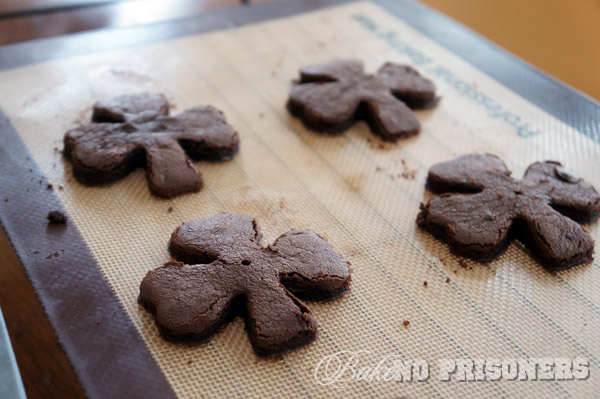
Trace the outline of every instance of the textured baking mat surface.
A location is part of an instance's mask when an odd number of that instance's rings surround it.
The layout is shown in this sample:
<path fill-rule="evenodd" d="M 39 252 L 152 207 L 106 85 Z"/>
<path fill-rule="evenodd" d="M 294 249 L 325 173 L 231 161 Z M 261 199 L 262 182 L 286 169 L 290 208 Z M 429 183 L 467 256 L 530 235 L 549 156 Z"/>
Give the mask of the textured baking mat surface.
<path fill-rule="evenodd" d="M 375 4 L 360 2 L 238 28 L 119 50 L 32 65 L 0 73 L 0 104 L 51 183 L 65 188 L 57 192 L 120 301 L 177 394 L 182 398 L 211 397 L 446 397 L 583 398 L 598 395 L 600 365 L 600 266 L 598 261 L 556 275 L 545 272 L 519 243 L 512 243 L 504 255 L 487 265 L 460 260 L 449 253 L 448 248 L 417 228 L 414 221 L 421 202 L 431 197 L 423 187 L 427 171 L 433 164 L 475 151 L 499 154 L 518 178 L 534 160 L 558 159 L 575 173 L 600 188 L 600 145 L 515 94 Z M 224 211 L 254 214 L 263 229 L 265 245 L 291 228 L 310 229 L 323 234 L 354 266 L 352 292 L 337 301 L 308 304 L 319 321 L 319 340 L 278 360 L 261 360 L 254 355 L 239 318 L 205 344 L 190 346 L 167 343 L 159 337 L 153 318 L 136 303 L 139 284 L 145 274 L 169 259 L 166 245 L 171 233 L 181 222 L 210 216 Z M 222 109 L 241 137 L 241 152 L 228 163 L 196 163 L 207 185 L 200 193 L 163 201 L 150 195 L 142 169 L 109 186 L 86 188 L 72 179 L 71 167 L 54 148 L 61 148 L 65 131 L 89 120 L 91 105 L 99 98 L 144 91 L 164 92 L 174 105 L 173 114 L 198 104 L 210 104 Z M 423 126 L 421 135 L 392 145 L 380 142 L 361 121 L 336 138 L 313 133 L 288 114 L 284 106 L 292 80 L 303 65 L 351 55 L 363 59 L 369 72 L 389 60 L 414 64 L 437 84 L 442 99 L 436 109 L 416 112 Z M 590 361 L 590 378 L 584 381 L 439 382 L 436 361 L 443 358 L 527 358 L 584 357 Z M 431 363 L 431 378 L 426 382 L 350 382 L 342 389 L 318 384 L 313 374 L 320 359 L 340 351 L 370 351 L 361 358 L 361 366 L 373 365 L 389 354 L 406 360 L 423 359 Z M 600 241 L 600 226 L 585 226 Z"/>

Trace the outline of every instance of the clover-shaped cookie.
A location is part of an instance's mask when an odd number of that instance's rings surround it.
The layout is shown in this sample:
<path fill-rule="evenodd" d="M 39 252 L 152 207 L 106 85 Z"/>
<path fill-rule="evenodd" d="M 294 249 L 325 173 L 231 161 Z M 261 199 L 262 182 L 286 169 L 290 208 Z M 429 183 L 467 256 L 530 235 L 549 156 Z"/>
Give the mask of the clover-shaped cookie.
<path fill-rule="evenodd" d="M 310 311 L 298 298 L 314 300 L 331 300 L 344 294 L 350 286 L 350 264 L 333 251 L 327 241 L 318 235 L 309 231 L 292 230 L 284 234 L 266 248 L 261 248 L 261 235 L 257 223 L 251 216 L 240 214 L 222 214 L 210 218 L 186 223 L 177 228 L 172 235 L 169 248 L 172 255 L 181 262 L 169 262 L 146 275 L 140 286 L 139 303 L 155 314 L 157 325 L 164 337 L 176 340 L 205 341 L 236 316 L 244 316 L 247 331 L 255 352 L 262 356 L 276 355 L 309 343 L 316 337 L 317 323 Z"/>
<path fill-rule="evenodd" d="M 210 106 L 193 107 L 173 117 L 169 116 L 169 105 L 164 94 L 147 94 L 127 95 L 97 102 L 93 108 L 92 122 L 67 132 L 64 139 L 64 155 L 72 161 L 74 175 L 81 182 L 89 185 L 105 183 L 120 179 L 139 167 L 146 167 L 149 186 L 152 193 L 162 197 L 172 197 L 185 193 L 199 191 L 204 184 L 190 159 L 216 161 L 230 160 L 239 149 L 238 133 L 228 125 L 222 112 Z"/>
<path fill-rule="evenodd" d="M 387 63 L 380 68 L 376 75 L 365 74 L 362 61 L 354 59 L 332 61 L 306 67 L 300 71 L 300 82 L 292 88 L 287 105 L 290 112 L 301 119 L 306 126 L 314 130 L 335 133 L 343 131 L 357 119 L 365 119 L 369 124 L 373 132 L 386 141 L 393 141 L 415 135 L 420 131 L 420 124 L 410 108 L 422 108 L 435 104 L 435 86 L 431 81 L 421 76 L 411 66 Z"/>
<path fill-rule="evenodd" d="M 430 200 L 427 205 L 421 205 L 421 211 L 416 222 L 438 238 L 446 242 L 454 252 L 482 261 L 489 261 L 497 257 L 506 249 L 511 238 L 520 240 L 547 270 L 558 271 L 592 260 L 594 241 L 577 222 L 584 223 L 594 221 L 600 213 L 600 196 L 593 186 L 569 173 L 560 163 L 551 161 L 539 162 L 530 165 L 521 181 L 513 179 L 505 164 L 498 157 L 487 154 L 472 154 L 460 157 L 455 160 L 434 165 L 429 172 L 427 183 L 432 191 L 443 194 Z"/>

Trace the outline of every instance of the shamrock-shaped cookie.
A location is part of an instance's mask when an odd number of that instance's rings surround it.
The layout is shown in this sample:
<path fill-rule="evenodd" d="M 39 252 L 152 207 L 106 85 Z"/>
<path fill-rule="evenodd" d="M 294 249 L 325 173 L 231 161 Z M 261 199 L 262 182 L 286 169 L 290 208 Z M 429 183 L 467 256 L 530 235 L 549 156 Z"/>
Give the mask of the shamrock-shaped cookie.
<path fill-rule="evenodd" d="M 311 312 L 298 298 L 313 300 L 331 300 L 344 294 L 350 286 L 350 264 L 333 251 L 327 241 L 318 235 L 309 231 L 292 230 L 284 234 L 266 248 L 261 247 L 261 235 L 257 223 L 251 216 L 240 214 L 222 214 L 210 218 L 186 223 L 177 228 L 172 235 L 169 248 L 172 255 L 181 262 L 170 262 L 148 273 L 141 283 L 139 301 L 143 306 L 155 314 L 157 325 L 165 337 L 177 340 L 206 341 L 234 317 L 243 315 L 250 340 L 256 353 L 262 356 L 276 355 L 307 344 L 316 337 L 317 323 Z"/>
<path fill-rule="evenodd" d="M 448 243 L 454 252 L 482 261 L 489 261 L 499 256 L 506 248 L 511 238 L 518 239 L 536 256 L 544 267 L 553 271 L 563 270 L 591 260 L 593 255 L 594 241 L 577 222 L 584 223 L 594 221 L 600 213 L 600 195 L 590 184 L 570 174 L 560 163 L 551 161 L 539 162 L 530 165 L 521 181 L 513 179 L 505 164 L 498 157 L 488 154 L 473 154 L 460 157 L 455 160 L 438 164 L 430 168 L 427 183 L 432 191 L 445 194 L 430 200 L 427 205 L 421 205 L 421 211 L 416 222 L 438 238 Z"/>
<path fill-rule="evenodd" d="M 411 66 L 388 63 L 384 64 L 375 75 L 365 74 L 362 61 L 354 59 L 329 62 L 306 67 L 301 70 L 299 83 L 292 88 L 287 105 L 291 113 L 301 119 L 307 127 L 315 130 L 335 133 L 343 131 L 357 119 L 365 119 L 369 124 L 373 132 L 384 140 L 391 141 L 415 135 L 420 131 L 420 123 L 409 107 L 422 108 L 435 104 L 435 86 L 431 81 L 420 76 Z"/>
<path fill-rule="evenodd" d="M 162 197 L 171 197 L 200 190 L 204 183 L 189 157 L 195 160 L 221 161 L 230 159 L 238 152 L 239 140 L 237 132 L 228 125 L 222 112 L 210 106 L 200 106 L 191 108 L 174 117 L 168 116 L 169 105 L 164 94 L 147 94 L 127 95 L 97 102 L 93 108 L 92 123 L 81 126 L 66 133 L 64 140 L 64 154 L 72 163 L 75 177 L 84 184 L 100 184 L 120 179 L 139 167 L 146 167 L 149 186 L 152 193 Z"/>

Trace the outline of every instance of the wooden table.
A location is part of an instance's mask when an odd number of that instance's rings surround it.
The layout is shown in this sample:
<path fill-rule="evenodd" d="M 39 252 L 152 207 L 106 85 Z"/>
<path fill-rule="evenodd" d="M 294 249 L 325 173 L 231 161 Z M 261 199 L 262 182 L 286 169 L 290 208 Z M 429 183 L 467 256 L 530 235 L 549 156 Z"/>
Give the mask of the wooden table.
<path fill-rule="evenodd" d="M 571 1 L 549 0 L 485 0 L 481 1 L 459 0 L 420 0 L 424 3 L 444 13 L 457 20 L 538 68 L 596 99 L 600 100 L 600 15 L 600 2 L 596 0 L 575 0 Z"/>
<path fill-rule="evenodd" d="M 600 2 L 593 0 L 576 0 L 568 2 L 557 0 L 491 0 L 474 2 L 467 0 L 420 0 L 424 3 L 450 16 L 535 66 L 596 99 L 600 99 L 600 47 Z M 9 0 L 0 2 L 0 45 L 39 38 L 107 27 L 121 27 L 180 18 L 211 10 L 241 4 L 241 0 L 170 0 L 166 8 L 164 0 L 47 0 Z M 253 4 L 266 0 L 252 0 Z"/>

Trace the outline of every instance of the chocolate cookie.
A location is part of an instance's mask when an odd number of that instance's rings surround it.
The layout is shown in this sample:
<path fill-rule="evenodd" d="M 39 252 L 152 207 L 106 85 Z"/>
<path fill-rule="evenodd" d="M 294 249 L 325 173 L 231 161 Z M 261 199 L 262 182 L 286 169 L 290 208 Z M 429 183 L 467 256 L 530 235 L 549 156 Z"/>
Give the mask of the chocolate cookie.
<path fill-rule="evenodd" d="M 210 106 L 200 106 L 191 108 L 174 117 L 168 116 L 169 105 L 164 94 L 147 94 L 127 95 L 97 102 L 93 108 L 92 123 L 81 126 L 66 133 L 64 140 L 64 155 L 72 161 L 74 175 L 80 182 L 90 185 L 106 183 L 120 179 L 135 169 L 145 166 L 151 193 L 163 197 L 172 197 L 185 193 L 199 191 L 204 184 L 190 159 L 216 161 L 230 160 L 239 149 L 239 138 L 237 132 L 228 125 L 222 112 Z"/>
<path fill-rule="evenodd" d="M 365 119 L 369 124 L 373 132 L 384 140 L 391 141 L 415 135 L 420 131 L 420 123 L 409 107 L 422 108 L 433 105 L 435 101 L 435 85 L 429 80 L 422 77 L 411 66 L 387 63 L 380 68 L 376 75 L 368 75 L 364 73 L 363 64 L 360 60 L 350 59 L 333 61 L 304 68 L 300 71 L 300 83 L 292 88 L 287 105 L 290 112 L 301 119 L 306 126 L 314 130 L 334 133 L 343 131 L 357 119 Z"/>
<path fill-rule="evenodd" d="M 317 323 L 311 312 L 298 298 L 313 300 L 330 300 L 341 296 L 350 288 L 350 264 L 333 251 L 325 239 L 309 231 L 292 230 L 284 234 L 266 248 L 261 247 L 261 234 L 257 223 L 251 216 L 240 214 L 222 214 L 210 218 L 186 223 L 177 228 L 172 235 L 169 248 L 170 253 L 181 262 L 169 262 L 146 275 L 140 286 L 139 302 L 155 315 L 157 325 L 164 337 L 176 340 L 205 341 L 236 316 L 244 316 L 247 331 L 255 352 L 262 356 L 276 355 L 310 343 L 317 334 Z"/>
<path fill-rule="evenodd" d="M 430 168 L 427 184 L 433 192 L 444 194 L 429 201 L 428 205 L 421 204 L 421 210 L 416 222 L 439 239 L 445 241 L 454 252 L 482 261 L 489 261 L 499 256 L 506 248 L 510 239 L 515 238 L 522 242 L 547 270 L 557 271 L 590 261 L 593 255 L 594 241 L 577 222 L 584 223 L 594 221 L 600 213 L 600 196 L 593 186 L 569 173 L 560 163 L 551 161 L 539 162 L 530 165 L 521 181 L 513 179 L 505 164 L 495 155 L 472 154 L 460 157 L 455 160 L 438 164 Z"/>

